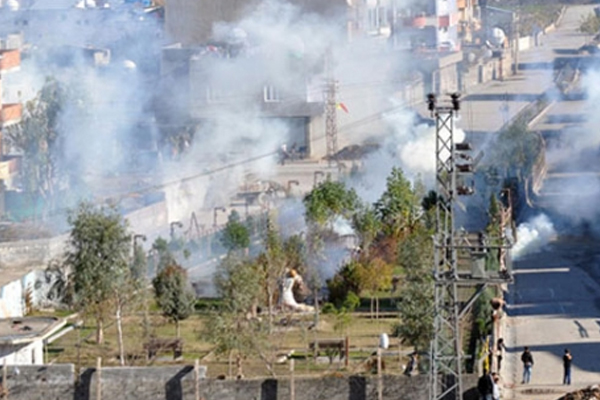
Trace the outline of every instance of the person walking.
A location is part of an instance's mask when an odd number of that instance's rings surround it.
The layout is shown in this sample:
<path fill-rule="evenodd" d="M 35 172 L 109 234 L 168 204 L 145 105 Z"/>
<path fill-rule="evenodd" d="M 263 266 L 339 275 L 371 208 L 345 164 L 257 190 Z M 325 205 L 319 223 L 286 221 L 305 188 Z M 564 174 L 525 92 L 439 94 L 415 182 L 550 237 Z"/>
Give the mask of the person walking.
<path fill-rule="evenodd" d="M 525 346 L 524 349 L 523 353 L 521 355 L 521 360 L 523 364 L 523 378 L 522 383 L 529 383 L 531 378 L 532 368 L 533 367 L 534 363 L 533 357 L 530 351 L 529 347 Z"/>
<path fill-rule="evenodd" d="M 503 338 L 499 338 L 497 344 L 496 350 L 497 360 L 497 373 L 499 374 L 501 373 L 501 369 L 502 361 L 504 356 L 504 352 L 506 349 Z"/>
<path fill-rule="evenodd" d="M 570 353 L 569 349 L 565 349 L 563 357 L 563 365 L 564 369 L 563 380 L 563 384 L 568 385 L 572 384 L 571 383 L 571 372 L 572 356 Z"/>

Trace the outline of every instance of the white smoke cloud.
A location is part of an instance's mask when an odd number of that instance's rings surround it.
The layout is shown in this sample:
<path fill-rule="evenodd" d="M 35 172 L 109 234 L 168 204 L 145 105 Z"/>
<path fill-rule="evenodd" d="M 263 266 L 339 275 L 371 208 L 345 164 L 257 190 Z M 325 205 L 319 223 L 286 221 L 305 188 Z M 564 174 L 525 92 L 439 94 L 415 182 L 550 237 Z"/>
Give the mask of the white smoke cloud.
<path fill-rule="evenodd" d="M 533 254 L 539 251 L 555 237 L 556 233 L 554 226 L 547 215 L 543 214 L 539 214 L 528 221 L 521 224 L 517 227 L 517 240 L 512 249 L 512 256 L 514 260 L 518 260 L 520 258 L 530 254 Z"/>

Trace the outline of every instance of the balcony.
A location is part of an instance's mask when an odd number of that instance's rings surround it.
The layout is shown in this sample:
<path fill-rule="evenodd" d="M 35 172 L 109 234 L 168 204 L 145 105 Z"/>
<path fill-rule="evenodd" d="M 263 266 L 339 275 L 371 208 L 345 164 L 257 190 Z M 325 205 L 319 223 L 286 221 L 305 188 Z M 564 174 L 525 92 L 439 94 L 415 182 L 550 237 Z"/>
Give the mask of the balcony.
<path fill-rule="evenodd" d="M 4 72 L 15 69 L 19 68 L 21 59 L 20 50 L 11 49 L 9 50 L 0 50 L 0 72 Z"/>
<path fill-rule="evenodd" d="M 20 122 L 22 117 L 22 104 L 18 103 L 12 104 L 5 104 L 1 106 L 0 113 L 0 126 L 5 126 L 14 124 Z"/>

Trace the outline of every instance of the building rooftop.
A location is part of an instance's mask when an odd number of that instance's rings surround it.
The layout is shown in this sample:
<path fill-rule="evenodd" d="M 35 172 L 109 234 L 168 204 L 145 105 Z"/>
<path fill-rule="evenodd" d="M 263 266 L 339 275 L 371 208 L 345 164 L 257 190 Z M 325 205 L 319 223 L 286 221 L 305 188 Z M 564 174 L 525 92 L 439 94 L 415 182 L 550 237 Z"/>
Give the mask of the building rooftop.
<path fill-rule="evenodd" d="M 19 318 L 0 319 L 0 345 L 7 345 L 24 344 L 39 339 L 44 339 L 50 336 L 60 329 L 65 325 L 66 320 L 52 317 L 23 317 Z"/>

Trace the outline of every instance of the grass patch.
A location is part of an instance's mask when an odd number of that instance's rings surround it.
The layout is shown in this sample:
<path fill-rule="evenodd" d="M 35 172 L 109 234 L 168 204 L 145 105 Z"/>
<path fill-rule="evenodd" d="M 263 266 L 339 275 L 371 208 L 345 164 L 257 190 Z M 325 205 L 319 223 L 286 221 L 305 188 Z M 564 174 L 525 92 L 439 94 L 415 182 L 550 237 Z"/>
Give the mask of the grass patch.
<path fill-rule="evenodd" d="M 344 332 L 334 331 L 334 316 L 320 314 L 321 328 L 317 331 L 308 329 L 314 316 L 292 316 L 301 322 L 292 328 L 276 326 L 269 342 L 272 347 L 272 356 L 286 354 L 293 350 L 298 375 L 320 375 L 337 371 L 357 373 L 364 372 L 366 362 L 376 349 L 381 334 L 390 332 L 396 318 L 373 319 L 363 316 L 353 315 L 350 324 Z M 208 366 L 208 377 L 214 377 L 228 374 L 230 366 L 227 357 L 217 357 L 211 352 L 212 345 L 200 339 L 200 333 L 204 324 L 210 323 L 209 315 L 198 313 L 181 323 L 181 337 L 184 343 L 182 360 L 173 361 L 171 352 L 162 353 L 152 362 L 147 361 L 142 347 L 146 339 L 141 316 L 135 315 L 123 319 L 124 345 L 127 357 L 127 364 L 136 366 L 155 365 L 190 364 L 196 359 L 200 359 L 202 364 Z M 102 357 L 104 365 L 119 365 L 116 327 L 113 320 L 105 327 L 105 343 L 99 346 L 95 342 L 95 326 L 93 320 L 86 320 L 83 326 L 70 332 L 48 345 L 46 354 L 47 362 L 64 363 L 72 363 L 80 368 L 91 367 L 95 365 L 97 357 Z M 315 363 L 312 352 L 307 348 L 311 341 L 323 339 L 341 338 L 349 336 L 350 353 L 348 371 L 343 363 Z M 150 314 L 151 331 L 154 336 L 160 338 L 174 338 L 176 334 L 175 325 L 167 322 L 160 314 L 155 312 Z M 246 377 L 270 376 L 264 362 L 257 358 L 248 358 L 243 361 L 243 372 Z M 289 364 L 274 365 L 274 374 L 285 376 L 289 373 Z M 401 372 L 399 357 L 391 357 L 388 363 L 394 367 L 388 373 Z M 397 339 L 392 339 L 391 348 L 398 350 Z"/>

